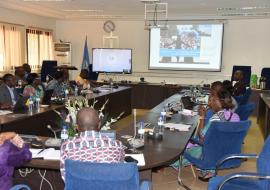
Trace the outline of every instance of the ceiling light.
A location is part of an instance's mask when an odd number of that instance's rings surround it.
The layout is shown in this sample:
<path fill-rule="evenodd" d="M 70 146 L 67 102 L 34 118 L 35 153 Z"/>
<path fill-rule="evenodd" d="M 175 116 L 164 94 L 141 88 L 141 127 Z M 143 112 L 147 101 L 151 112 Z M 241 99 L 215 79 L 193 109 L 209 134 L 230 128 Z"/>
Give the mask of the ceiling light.
<path fill-rule="evenodd" d="M 159 3 L 161 1 L 159 0 L 140 0 L 140 2 L 145 3 Z"/>
<path fill-rule="evenodd" d="M 25 2 L 67 2 L 72 1 L 74 0 L 22 0 Z"/>
<path fill-rule="evenodd" d="M 90 9 L 66 9 L 62 11 L 69 12 L 87 12 L 96 13 L 100 13 L 104 12 L 104 10 L 100 10 Z"/>
<path fill-rule="evenodd" d="M 265 9 L 269 9 L 270 7 L 270 6 L 255 6 L 253 7 L 231 7 L 217 8 L 217 11 L 231 11 L 246 10 L 252 10 Z"/>

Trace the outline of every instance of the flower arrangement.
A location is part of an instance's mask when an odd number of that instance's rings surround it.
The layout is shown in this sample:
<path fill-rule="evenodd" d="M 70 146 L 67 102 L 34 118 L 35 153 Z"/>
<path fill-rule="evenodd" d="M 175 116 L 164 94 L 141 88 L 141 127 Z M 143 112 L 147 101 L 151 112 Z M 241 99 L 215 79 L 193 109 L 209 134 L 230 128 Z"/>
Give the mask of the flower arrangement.
<path fill-rule="evenodd" d="M 85 107 L 90 107 L 94 109 L 95 109 L 95 105 L 99 101 L 94 99 L 92 105 L 89 104 L 89 100 L 85 97 L 79 96 L 80 97 L 75 97 L 71 98 L 65 103 L 65 107 L 67 111 L 67 113 L 61 112 L 54 110 L 60 117 L 62 120 L 62 125 L 67 125 L 68 127 L 68 133 L 71 137 L 76 135 L 76 125 L 77 127 L 76 120 L 76 116 L 78 111 Z M 99 110 L 97 110 L 99 117 L 101 121 L 101 130 L 107 130 L 111 129 L 111 125 L 120 119 L 124 113 L 125 112 L 120 113 L 117 118 L 110 118 L 107 116 L 109 115 L 104 113 L 105 108 L 108 102 L 109 102 L 109 98 L 106 101 Z"/>

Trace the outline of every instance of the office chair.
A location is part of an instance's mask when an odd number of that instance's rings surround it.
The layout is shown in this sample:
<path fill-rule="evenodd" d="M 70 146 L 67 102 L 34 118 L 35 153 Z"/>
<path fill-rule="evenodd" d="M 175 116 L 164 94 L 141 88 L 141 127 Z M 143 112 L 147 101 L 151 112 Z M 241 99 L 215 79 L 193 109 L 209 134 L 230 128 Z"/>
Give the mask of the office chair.
<path fill-rule="evenodd" d="M 257 159 L 257 172 L 251 172 L 253 173 L 248 172 L 234 173 L 223 176 L 218 176 L 214 177 L 209 181 L 208 186 L 208 190 L 269 190 L 270 188 L 270 163 L 269 165 L 270 157 L 270 138 L 269 136 L 265 142 L 265 143 L 259 156 L 255 154 L 243 154 L 229 155 L 220 161 L 220 165 L 221 164 L 225 161 L 226 162 L 229 160 L 237 160 L 245 158 L 253 158 Z"/>
<path fill-rule="evenodd" d="M 28 188 L 28 186 L 23 184 L 18 184 L 20 185 L 16 185 L 10 188 L 12 189 L 9 190 L 31 190 L 29 186 Z"/>
<path fill-rule="evenodd" d="M 240 105 L 239 105 L 235 112 L 236 113 L 239 115 L 241 121 L 248 120 L 249 116 L 251 115 L 255 108 L 255 103 L 246 103 L 248 104 Z"/>
<path fill-rule="evenodd" d="M 261 72 L 261 76 L 266 77 L 266 89 L 270 89 L 270 68 L 263 68 Z"/>
<path fill-rule="evenodd" d="M 239 70 L 243 71 L 244 75 L 244 79 L 243 80 L 246 85 L 246 86 L 250 86 L 251 69 L 251 66 L 238 66 L 234 65 L 233 67 L 231 81 L 233 81 L 233 77 L 235 72 L 238 70 Z"/>
<path fill-rule="evenodd" d="M 93 65 L 91 64 L 89 64 L 89 77 L 88 75 L 89 78 L 87 79 L 95 81 L 99 78 L 98 77 L 99 73 L 97 72 L 93 72 L 93 67 L 92 69 Z"/>
<path fill-rule="evenodd" d="M 195 158 L 190 155 L 186 152 L 184 153 L 183 157 L 187 159 L 191 164 L 202 170 L 214 170 L 218 161 L 223 157 L 228 154 L 237 154 L 241 153 L 242 143 L 244 139 L 251 124 L 251 121 L 242 121 L 238 122 L 212 122 L 204 138 L 204 144 L 197 142 L 202 148 L 202 154 L 200 158 Z M 234 161 L 225 162 L 221 167 L 222 169 L 229 168 L 237 167 L 241 164 L 239 160 L 232 160 Z"/>
<path fill-rule="evenodd" d="M 246 90 L 245 94 L 237 96 L 234 96 L 235 99 L 238 104 L 239 105 L 243 105 L 248 103 L 249 99 L 250 96 L 252 92 L 251 88 L 248 87 Z"/>
<path fill-rule="evenodd" d="M 76 161 L 70 160 L 66 160 L 65 163 L 66 174 L 65 177 L 65 190 L 72 190 L 76 189 L 85 190 L 109 190 L 107 189 L 114 190 L 150 190 L 150 182 L 143 181 L 140 185 L 139 178 L 138 166 L 134 163 L 96 163 Z"/>
<path fill-rule="evenodd" d="M 51 77 L 55 77 L 54 76 L 57 70 L 56 68 L 57 64 L 57 61 L 44 60 L 42 63 L 41 72 L 41 82 L 46 82 L 46 79 L 47 75 L 50 75 Z"/>

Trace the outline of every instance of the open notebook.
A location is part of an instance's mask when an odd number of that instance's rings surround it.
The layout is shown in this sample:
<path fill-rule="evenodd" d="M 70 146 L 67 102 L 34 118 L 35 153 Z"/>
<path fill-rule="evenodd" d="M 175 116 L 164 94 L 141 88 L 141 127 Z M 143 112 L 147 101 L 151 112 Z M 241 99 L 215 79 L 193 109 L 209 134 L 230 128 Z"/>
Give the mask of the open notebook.
<path fill-rule="evenodd" d="M 56 150 L 53 148 L 48 148 L 46 149 L 30 149 L 30 150 L 32 154 L 32 158 L 42 158 L 48 160 L 60 160 L 60 150 Z"/>

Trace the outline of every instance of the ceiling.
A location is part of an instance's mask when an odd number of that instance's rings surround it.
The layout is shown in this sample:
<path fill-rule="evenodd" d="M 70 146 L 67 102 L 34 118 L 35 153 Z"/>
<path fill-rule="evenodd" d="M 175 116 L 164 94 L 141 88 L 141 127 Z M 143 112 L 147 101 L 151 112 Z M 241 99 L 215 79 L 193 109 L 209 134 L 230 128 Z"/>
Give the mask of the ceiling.
<path fill-rule="evenodd" d="M 142 20 L 144 17 L 144 3 L 140 2 L 140 0 L 0 0 L 0 7 L 17 10 L 42 16 L 55 18 L 56 19 L 116 19 L 123 20 Z M 168 19 L 179 19 L 210 18 L 219 18 L 260 17 L 270 17 L 270 0 L 161 0 L 162 3 L 168 3 Z"/>

